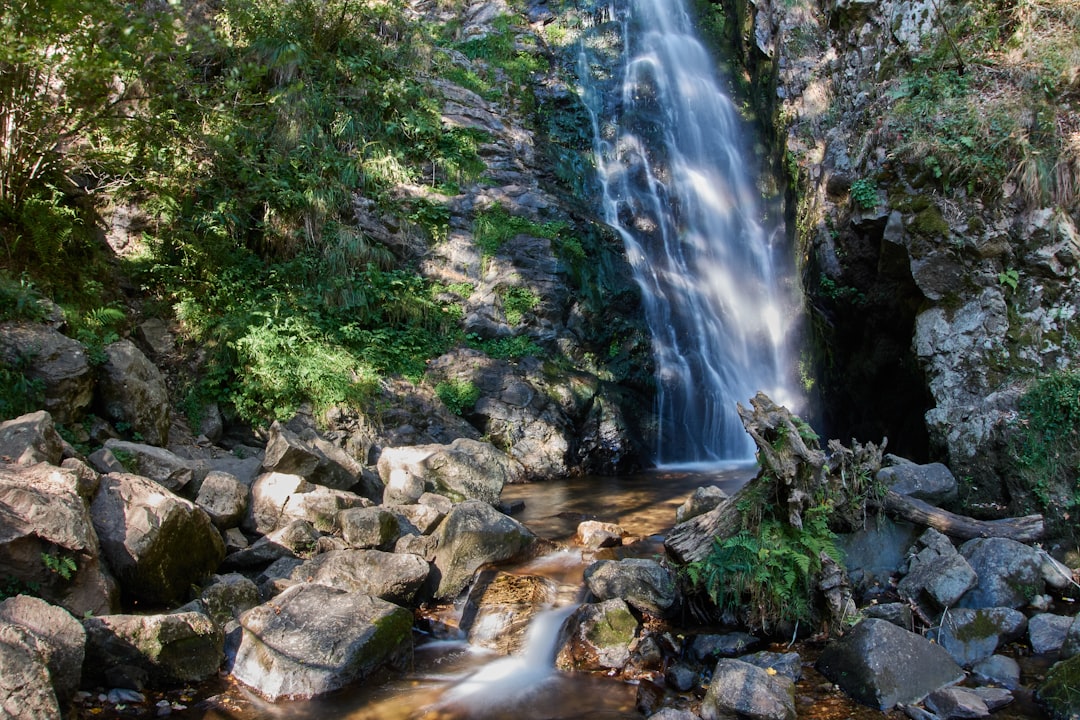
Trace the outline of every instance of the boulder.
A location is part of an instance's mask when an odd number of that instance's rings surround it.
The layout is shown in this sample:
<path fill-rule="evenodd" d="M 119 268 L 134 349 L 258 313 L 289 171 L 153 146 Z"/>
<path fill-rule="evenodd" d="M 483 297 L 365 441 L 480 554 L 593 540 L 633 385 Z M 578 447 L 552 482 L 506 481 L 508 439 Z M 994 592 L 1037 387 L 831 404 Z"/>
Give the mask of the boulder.
<path fill-rule="evenodd" d="M 0 464 L 0 576 L 27 588 L 34 587 L 41 597 L 68 610 L 77 617 L 89 613 L 111 612 L 118 601 L 116 583 L 101 565 L 99 543 L 87 506 L 78 493 L 81 481 L 72 471 L 45 464 L 26 467 Z"/>
<path fill-rule="evenodd" d="M 88 503 L 92 500 L 97 491 L 100 481 L 100 474 L 80 459 L 74 458 L 66 458 L 61 462 L 61 467 L 73 474 L 77 484 L 76 490 L 78 495 Z"/>
<path fill-rule="evenodd" d="M 10 366 L 25 366 L 28 377 L 44 383 L 45 409 L 58 424 L 69 424 L 82 419 L 94 396 L 94 375 L 84 345 L 47 326 L 28 323 L 2 323 L 0 327 L 0 355 Z"/>
<path fill-rule="evenodd" d="M 111 615 L 88 618 L 83 621 L 87 636 L 86 659 L 83 668 L 83 682 L 139 690 L 145 687 L 168 688 L 180 683 L 200 682 L 216 676 L 224 657 L 223 650 L 224 640 L 222 632 L 209 616 L 199 612 L 178 612 L 167 614 L 145 615 Z"/>
<path fill-rule="evenodd" d="M 637 634 L 639 623 L 623 600 L 611 599 L 598 603 L 581 605 L 567 619 L 561 630 L 555 666 L 563 670 L 602 671 L 623 668 L 630 659 L 630 646 Z"/>
<path fill-rule="evenodd" d="M 288 698 L 313 698 L 342 688 L 360 680 L 384 665 L 398 660 L 411 651 L 412 613 L 380 599 L 315 584 L 302 584 L 287 589 L 272 600 L 241 615 L 242 637 L 231 672 L 233 677 L 270 701 Z"/>
<path fill-rule="evenodd" d="M 46 662 L 28 642 L 33 641 L 15 626 L 0 622 L 0 715 L 11 720 L 60 720 L 63 716 L 51 682 L 50 673 Z"/>
<path fill-rule="evenodd" d="M 194 481 L 196 487 L 206 474 L 206 470 L 200 464 L 177 455 L 160 447 L 115 439 L 109 439 L 104 444 L 104 448 L 110 451 L 128 473 L 139 475 L 158 483 L 174 493 L 180 493 Z"/>
<path fill-rule="evenodd" d="M 37 411 L 0 423 L 0 457 L 4 462 L 27 466 L 42 463 L 60 465 L 63 453 L 63 441 L 55 429 L 52 416 L 47 411 Z"/>
<path fill-rule="evenodd" d="M 414 528 L 418 534 L 427 535 L 433 532 L 444 517 L 449 508 L 444 512 L 430 505 L 418 503 L 414 505 L 392 505 L 387 508 L 399 518 L 399 522 L 403 520 Z"/>
<path fill-rule="evenodd" d="M 921 464 L 903 463 L 897 465 L 881 468 L 875 476 L 875 481 L 884 484 L 896 493 L 919 499 L 936 506 L 950 503 L 956 501 L 958 489 L 957 481 L 948 467 L 940 463 Z"/>
<path fill-rule="evenodd" d="M 945 648 L 958 664 L 968 667 L 993 655 L 1000 645 L 1019 638 L 1027 628 L 1027 620 L 1023 613 L 1013 609 L 1004 607 L 974 610 L 969 608 L 955 608 L 948 611 L 943 617 L 939 626 L 931 636 L 941 647 Z"/>
<path fill-rule="evenodd" d="M 535 615 L 554 602 L 558 591 L 557 583 L 548 578 L 529 575 L 519 575 L 494 571 L 484 571 L 479 574 L 471 587 L 463 609 L 459 626 L 467 635 L 469 643 L 506 655 L 516 652 L 522 648 L 526 631 Z"/>
<path fill-rule="evenodd" d="M 910 559 L 908 573 L 897 586 L 897 592 L 903 598 L 917 602 L 929 599 L 940 609 L 953 607 L 965 593 L 977 584 L 978 577 L 965 558 L 959 554 L 949 539 L 933 529 L 929 529 L 918 539 L 922 549 Z"/>
<path fill-rule="evenodd" d="M 788 677 L 778 674 L 770 674 L 767 670 L 736 659 L 722 659 L 717 662 L 708 690 L 701 704 L 701 717 L 705 720 L 719 720 L 735 716 L 749 720 L 796 720 L 794 682 Z"/>
<path fill-rule="evenodd" d="M 1043 566 L 1044 560 L 1041 551 L 1019 542 L 1004 538 L 977 538 L 964 543 L 959 549 L 978 576 L 978 584 L 961 598 L 959 606 L 970 608 L 982 608 L 1003 607 L 1019 608 L 1025 606 L 1034 595 L 1041 594 L 1044 588 Z"/>
<path fill-rule="evenodd" d="M 717 486 L 704 486 L 696 489 L 691 496 L 676 509 L 676 524 L 684 522 L 715 508 L 724 500 L 728 498 L 728 494 Z"/>
<path fill-rule="evenodd" d="M 860 609 L 863 617 L 882 619 L 893 623 L 904 629 L 910 630 L 914 629 L 914 614 L 910 604 L 905 602 L 873 604 Z"/>
<path fill-rule="evenodd" d="M 227 556 L 221 564 L 221 569 L 226 571 L 245 570 L 266 566 L 281 558 L 295 558 L 302 554 L 310 554 L 317 545 L 320 535 L 308 521 L 296 520 L 262 537 L 249 547 Z"/>
<path fill-rule="evenodd" d="M 457 502 L 464 500 L 478 500 L 494 505 L 498 503 L 503 486 L 508 483 L 519 482 L 524 474 L 520 464 L 489 443 L 459 437 L 449 445 L 430 445 L 384 449 L 378 461 L 379 475 L 387 487 L 384 503 L 409 504 L 421 497 L 415 490 L 420 489 L 442 494 Z"/>
<path fill-rule="evenodd" d="M 471 500 L 461 503 L 453 508 L 433 535 L 437 548 L 434 559 L 434 570 L 431 575 L 434 587 L 433 598 L 442 599 L 453 598 L 465 588 L 478 568 L 487 563 L 509 560 L 522 554 L 536 543 L 537 538 L 530 530 L 515 520 L 499 512 L 483 501 Z"/>
<path fill-rule="evenodd" d="M 319 530 L 326 532 L 335 530 L 338 512 L 350 508 L 371 506 L 371 501 L 352 493 L 310 483 L 299 475 L 275 473 L 264 473 L 252 484 L 249 514 L 245 522 L 245 528 L 260 534 L 266 534 L 295 520 L 306 520 Z"/>
<path fill-rule="evenodd" d="M 377 550 L 347 549 L 331 551 L 319 554 L 295 568 L 289 576 L 293 581 L 320 584 L 350 592 L 373 596 L 401 605 L 410 605 L 430 573 L 430 564 L 418 555 L 388 553 Z"/>
<path fill-rule="evenodd" d="M 66 707 L 77 690 L 84 658 L 86 635 L 82 625 L 70 613 L 39 598 L 23 595 L 19 595 L 0 602 L 0 624 L 12 626 L 24 634 L 23 643 L 45 662 L 58 705 Z M 14 639 L 14 635 L 5 633 L 5 639 Z"/>
<path fill-rule="evenodd" d="M 697 662 L 710 663 L 720 658 L 730 658 L 742 656 L 755 646 L 759 645 L 760 640 L 752 635 L 742 632 L 732 632 L 719 634 L 704 633 L 693 636 L 689 643 L 688 654 Z"/>
<path fill-rule="evenodd" d="M 199 586 L 221 563 L 225 555 L 223 540 L 207 514 L 193 503 L 177 496 L 156 483 L 136 475 L 110 474 L 102 477 L 100 486 L 91 506 L 94 527 L 100 539 L 103 554 L 120 583 L 123 592 L 129 597 L 153 603 L 174 603 L 185 599 L 192 586 Z"/>
<path fill-rule="evenodd" d="M 223 575 L 215 575 L 198 596 L 210 618 L 223 629 L 238 618 L 245 611 L 260 604 L 261 600 L 257 586 L 252 580 L 238 573 L 231 573 Z"/>
<path fill-rule="evenodd" d="M 966 688 L 951 687 L 935 691 L 928 696 L 925 701 L 925 706 L 943 720 L 959 720 L 969 718 L 975 719 L 989 717 L 990 711 L 983 699 L 975 692 Z"/>
<path fill-rule="evenodd" d="M 306 479 L 313 474 L 320 461 L 319 454 L 313 450 L 293 432 L 276 420 L 271 426 L 261 467 L 267 472 L 299 476 Z"/>
<path fill-rule="evenodd" d="M 1021 669 L 1017 661 L 1010 657 L 1002 655 L 993 655 L 974 664 L 972 668 L 972 676 L 977 682 L 994 685 L 1011 690 L 1016 690 L 1020 687 Z"/>
<path fill-rule="evenodd" d="M 138 434 L 148 444 L 163 447 L 168 444 L 169 430 L 171 423 L 171 411 L 167 388 L 161 372 L 130 340 L 122 339 L 105 347 L 106 361 L 99 368 L 95 397 L 95 404 L 100 414 L 117 425 L 127 425 L 133 435 Z"/>
<path fill-rule="evenodd" d="M 623 541 L 623 530 L 617 524 L 588 520 L 579 524 L 576 533 L 576 539 L 579 545 L 588 549 L 596 549 L 619 546 Z"/>
<path fill-rule="evenodd" d="M 1071 720 L 1080 714 L 1080 693 L 1076 692 L 1080 684 L 1080 655 L 1056 663 L 1050 670 L 1041 685 L 1036 689 L 1036 697 L 1040 704 L 1054 720 Z"/>
<path fill-rule="evenodd" d="M 1060 651 L 1062 658 L 1068 658 L 1080 654 L 1080 614 L 1078 614 L 1070 624 L 1061 647 Z"/>
<path fill-rule="evenodd" d="M 1070 627 L 1074 621 L 1073 617 L 1057 615 L 1050 613 L 1040 613 L 1030 618 L 1028 624 L 1029 643 L 1034 654 L 1043 654 L 1059 651 L 1064 643 Z"/>
<path fill-rule="evenodd" d="M 883 620 L 865 619 L 857 624 L 842 637 L 829 643 L 816 663 L 817 670 L 856 700 L 866 705 L 888 711 L 898 704 L 915 704 L 934 691 L 961 681 L 965 677 L 962 669 L 943 648 L 916 634 Z"/>
<path fill-rule="evenodd" d="M 1015 700 L 1015 696 L 1012 691 L 1002 687 L 998 687 L 979 686 L 970 689 L 983 701 L 991 714 L 1002 708 L 1010 704 Z"/>
<path fill-rule="evenodd" d="M 802 658 L 797 652 L 781 652 L 760 651 L 737 658 L 741 660 L 766 670 L 773 670 L 778 674 L 789 678 L 794 682 L 798 682 L 802 676 Z"/>
<path fill-rule="evenodd" d="M 618 561 L 604 560 L 592 564 L 584 571 L 585 581 L 590 591 L 597 600 L 602 601 L 614 598 L 622 599 L 637 610 L 659 616 L 663 615 L 673 608 L 678 598 L 675 574 L 655 560 L 633 558 Z"/>
<path fill-rule="evenodd" d="M 206 512 L 215 526 L 222 530 L 238 527 L 245 516 L 249 506 L 250 488 L 231 474 L 223 471 L 214 470 L 209 472 L 202 481 L 194 502 Z"/>
<path fill-rule="evenodd" d="M 915 539 L 915 530 L 911 524 L 897 522 L 888 517 L 871 514 L 867 517 L 863 527 L 853 533 L 839 534 L 837 543 L 851 574 L 851 580 L 865 587 L 873 586 L 876 582 L 886 586 L 890 579 L 905 563 L 908 551 Z"/>
<path fill-rule="evenodd" d="M 392 548 L 399 536 L 399 522 L 396 515 L 380 507 L 354 508 L 341 511 L 338 515 L 337 522 L 342 538 L 349 547 L 359 549 L 367 548 L 385 550 Z"/>

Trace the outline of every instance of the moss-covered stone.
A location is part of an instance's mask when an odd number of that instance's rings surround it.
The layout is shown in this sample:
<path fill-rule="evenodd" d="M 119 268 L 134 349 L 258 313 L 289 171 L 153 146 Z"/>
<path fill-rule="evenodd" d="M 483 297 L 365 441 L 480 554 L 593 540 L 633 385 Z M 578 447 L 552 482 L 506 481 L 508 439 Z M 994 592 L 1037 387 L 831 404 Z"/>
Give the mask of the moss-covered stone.
<path fill-rule="evenodd" d="M 1075 656 L 1053 666 L 1042 685 L 1037 690 L 1037 699 L 1050 715 L 1058 720 L 1069 720 L 1080 716 L 1080 656 Z"/>
<path fill-rule="evenodd" d="M 929 238 L 934 237 L 944 237 L 948 236 L 950 229 L 948 224 L 937 207 L 931 204 L 915 215 L 909 226 L 909 230 L 914 234 Z"/>

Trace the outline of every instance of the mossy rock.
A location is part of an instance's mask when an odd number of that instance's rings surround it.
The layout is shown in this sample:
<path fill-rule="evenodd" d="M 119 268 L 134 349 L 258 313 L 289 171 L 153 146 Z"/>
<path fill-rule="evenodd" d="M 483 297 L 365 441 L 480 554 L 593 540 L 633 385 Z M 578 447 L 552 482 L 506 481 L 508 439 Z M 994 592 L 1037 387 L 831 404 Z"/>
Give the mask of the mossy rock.
<path fill-rule="evenodd" d="M 1061 720 L 1069 720 L 1080 717 L 1080 654 L 1054 665 L 1037 691 L 1036 696 L 1038 700 L 1051 717 Z"/>
<path fill-rule="evenodd" d="M 947 237 L 950 232 L 950 227 L 937 207 L 931 204 L 916 214 L 909 225 L 909 229 L 912 233 L 926 238 L 941 237 Z"/>

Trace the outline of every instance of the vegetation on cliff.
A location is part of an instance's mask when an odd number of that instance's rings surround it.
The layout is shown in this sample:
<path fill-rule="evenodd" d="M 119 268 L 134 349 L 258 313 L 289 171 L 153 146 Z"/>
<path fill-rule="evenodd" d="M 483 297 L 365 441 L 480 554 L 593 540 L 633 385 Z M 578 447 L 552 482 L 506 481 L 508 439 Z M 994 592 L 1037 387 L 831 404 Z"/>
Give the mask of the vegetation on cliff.
<path fill-rule="evenodd" d="M 544 352 L 528 338 L 467 338 L 460 327 L 462 295 L 421 275 L 414 257 L 447 233 L 451 199 L 464 185 L 483 181 L 485 132 L 445 121 L 439 82 L 452 81 L 529 118 L 537 112 L 531 83 L 548 65 L 516 11 L 495 18 L 493 33 L 461 38 L 459 22 L 439 22 L 421 16 L 406 2 L 231 0 L 220 3 L 97 3 L 84 0 L 10 1 L 0 21 L 0 229 L 4 318 L 33 316 L 35 292 L 60 304 L 69 327 L 95 334 L 89 313 L 109 309 L 109 334 L 130 331 L 132 320 L 118 315 L 138 303 L 146 315 L 176 316 L 189 346 L 205 353 L 200 374 L 186 390 L 192 415 L 213 400 L 250 422 L 286 417 L 307 400 L 322 408 L 369 398 L 385 374 L 420 379 L 428 359 L 465 342 L 506 358 Z M 550 239 L 558 255 L 586 282 L 585 248 L 592 241 L 564 223 L 532 223 L 495 207 L 475 215 L 477 242 L 491 255 L 505 238 L 526 230 Z M 513 325 L 538 301 L 524 289 L 510 288 L 502 299 Z M 396 243 L 372 234 L 356 222 L 357 203 L 395 230 Z M 1 370 L 17 384 L 21 369 L 8 363 Z M 115 256 L 105 248 L 104 236 L 124 246 Z"/>

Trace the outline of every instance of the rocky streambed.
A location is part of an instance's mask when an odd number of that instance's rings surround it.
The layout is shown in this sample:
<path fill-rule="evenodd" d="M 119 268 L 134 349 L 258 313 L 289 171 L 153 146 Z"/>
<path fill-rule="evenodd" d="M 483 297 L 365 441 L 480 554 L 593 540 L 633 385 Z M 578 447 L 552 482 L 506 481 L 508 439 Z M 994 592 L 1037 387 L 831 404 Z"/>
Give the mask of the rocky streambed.
<path fill-rule="evenodd" d="M 435 637 L 521 658 L 526 630 L 545 608 L 566 608 L 548 632 L 550 656 L 509 668 L 495 686 L 530 677 L 521 690 L 542 689 L 571 670 L 587 686 L 600 676 L 634 705 L 603 710 L 627 716 L 796 718 L 814 707 L 798 683 L 811 662 L 829 689 L 879 711 L 903 710 L 917 719 L 985 716 L 1033 695 L 1060 717 L 1069 717 L 1080 622 L 1069 602 L 1077 587 L 1072 571 L 1039 546 L 994 536 L 957 542 L 939 531 L 876 516 L 844 540 L 852 604 L 845 625 L 808 639 L 812 653 L 792 652 L 758 629 L 695 619 L 695 602 L 655 537 L 635 539 L 615 523 L 581 521 L 573 538 L 545 539 L 502 511 L 508 463 L 461 444 L 385 451 L 376 468 L 347 472 L 312 427 L 275 425 L 265 448 L 190 459 L 146 444 L 113 442 L 85 459 L 59 438 L 48 413 L 38 412 L 0 425 L 5 461 L 0 471 L 4 535 L 0 550 L 8 586 L 26 591 L 2 602 L 3 707 L 10 717 L 65 717 L 76 706 L 85 716 L 181 712 L 177 691 L 223 680 L 237 692 L 186 709 L 205 717 L 230 716 L 229 704 L 246 693 L 252 718 L 298 699 L 337 697 L 416 667 L 414 648 Z M 897 491 L 939 502 L 956 488 L 948 469 L 887 459 L 879 475 Z M 685 525 L 731 499 L 712 486 L 691 492 L 676 514 Z M 483 717 L 488 710 L 449 705 L 415 707 L 413 716 Z M 1060 660 L 1043 678 L 1021 674 L 1016 655 Z M 572 556 L 575 570 L 545 571 L 552 555 Z M 470 681 L 465 670 L 437 681 L 446 691 Z M 545 704 L 532 704 L 529 711 L 552 718 Z M 492 712 L 531 716 L 495 703 Z M 457 612 L 433 613 L 429 608 L 453 606 Z M 581 571 L 584 590 L 571 578 Z"/>

